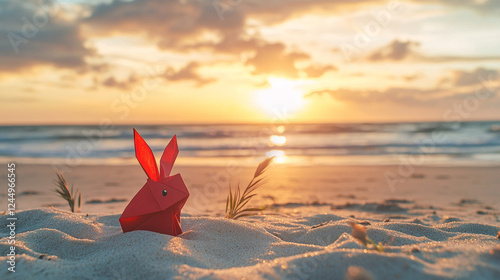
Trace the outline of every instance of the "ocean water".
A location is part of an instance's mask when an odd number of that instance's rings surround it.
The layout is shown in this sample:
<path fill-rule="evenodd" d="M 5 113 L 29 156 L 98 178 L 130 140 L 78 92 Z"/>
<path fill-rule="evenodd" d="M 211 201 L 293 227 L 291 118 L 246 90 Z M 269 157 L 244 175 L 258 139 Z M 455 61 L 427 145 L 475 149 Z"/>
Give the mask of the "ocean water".
<path fill-rule="evenodd" d="M 413 161 L 419 164 L 440 164 L 444 165 L 465 164 L 500 164 L 500 121 L 445 123 L 437 122 L 405 123 L 325 124 L 291 124 L 281 125 L 255 124 L 213 125 L 125 125 L 106 128 L 97 126 L 0 126 L 0 160 L 5 161 L 63 164 L 135 164 L 133 137 L 133 128 L 136 128 L 153 150 L 156 156 L 160 157 L 163 150 L 173 135 L 177 135 L 180 152 L 178 159 L 178 164 L 225 165 L 229 160 L 245 164 L 253 165 L 266 156 L 277 156 L 276 161 L 283 164 L 305 165 L 356 164 L 396 164 L 406 161 Z"/>

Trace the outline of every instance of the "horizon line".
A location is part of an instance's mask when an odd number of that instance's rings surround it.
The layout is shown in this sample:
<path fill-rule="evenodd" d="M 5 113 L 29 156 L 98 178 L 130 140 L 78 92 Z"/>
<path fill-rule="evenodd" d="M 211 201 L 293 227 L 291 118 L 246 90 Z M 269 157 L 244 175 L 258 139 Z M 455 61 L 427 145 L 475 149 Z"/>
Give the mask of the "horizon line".
<path fill-rule="evenodd" d="M 416 120 L 394 121 L 355 121 L 333 122 L 290 122 L 281 124 L 277 123 L 274 125 L 314 125 L 337 124 L 384 124 L 413 123 L 454 123 L 458 122 L 462 123 L 493 122 L 500 121 L 500 118 L 496 119 L 486 119 L 470 120 L 456 121 L 434 120 Z M 181 126 L 185 125 L 189 126 L 194 125 L 202 126 L 221 125 L 264 125 L 272 123 L 270 122 L 237 122 L 231 123 L 232 122 L 223 123 L 225 122 L 202 123 L 189 122 L 183 123 L 141 123 L 121 123 L 115 124 L 111 123 L 110 126 Z M 102 124 L 94 123 L 17 123 L 6 123 L 4 124 L 0 123 L 0 127 L 25 126 L 99 126 Z"/>

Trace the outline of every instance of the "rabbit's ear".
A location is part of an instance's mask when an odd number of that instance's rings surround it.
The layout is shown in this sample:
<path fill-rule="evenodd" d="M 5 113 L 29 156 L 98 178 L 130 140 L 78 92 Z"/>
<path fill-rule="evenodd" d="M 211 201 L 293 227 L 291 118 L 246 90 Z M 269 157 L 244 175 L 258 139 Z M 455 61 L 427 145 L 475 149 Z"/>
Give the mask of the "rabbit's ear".
<path fill-rule="evenodd" d="M 164 178 L 169 176 L 179 151 L 178 149 L 176 136 L 175 134 L 165 149 L 163 154 L 160 160 L 160 178 Z"/>
<path fill-rule="evenodd" d="M 149 146 L 134 128 L 134 137 L 135 149 L 136 157 L 143 169 L 150 179 L 154 181 L 158 181 L 159 177 L 158 176 L 158 170 L 155 158 Z"/>

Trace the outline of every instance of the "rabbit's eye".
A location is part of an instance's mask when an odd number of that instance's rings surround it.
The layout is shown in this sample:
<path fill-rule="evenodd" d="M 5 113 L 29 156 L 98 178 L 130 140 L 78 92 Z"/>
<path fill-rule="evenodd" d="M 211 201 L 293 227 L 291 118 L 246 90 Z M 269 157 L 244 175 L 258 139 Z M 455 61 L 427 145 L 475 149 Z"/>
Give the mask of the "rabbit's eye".
<path fill-rule="evenodd" d="M 165 196 L 167 195 L 167 190 L 164 189 L 162 192 L 162 195 Z"/>

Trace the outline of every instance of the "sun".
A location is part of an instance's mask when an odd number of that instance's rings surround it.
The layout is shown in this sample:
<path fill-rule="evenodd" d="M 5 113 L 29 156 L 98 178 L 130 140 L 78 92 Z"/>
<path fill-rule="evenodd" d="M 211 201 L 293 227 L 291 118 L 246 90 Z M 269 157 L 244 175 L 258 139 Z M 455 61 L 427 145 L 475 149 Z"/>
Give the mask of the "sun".
<path fill-rule="evenodd" d="M 299 109 L 303 108 L 306 103 L 302 91 L 296 88 L 299 81 L 293 81 L 281 78 L 269 78 L 268 81 L 271 86 L 269 88 L 257 91 L 256 96 L 259 107 L 272 116 L 286 115 L 297 112 Z"/>

